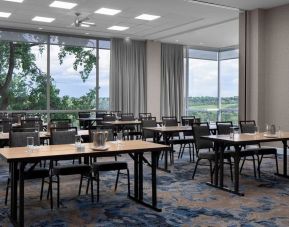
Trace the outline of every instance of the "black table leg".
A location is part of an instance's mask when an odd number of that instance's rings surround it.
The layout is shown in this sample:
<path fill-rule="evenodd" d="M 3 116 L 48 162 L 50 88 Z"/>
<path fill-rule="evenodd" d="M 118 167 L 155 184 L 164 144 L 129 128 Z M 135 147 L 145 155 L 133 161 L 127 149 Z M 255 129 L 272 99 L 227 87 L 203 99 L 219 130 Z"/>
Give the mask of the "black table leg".
<path fill-rule="evenodd" d="M 222 187 L 224 186 L 224 152 L 225 148 L 224 144 L 220 144 L 219 149 L 219 157 L 220 155 L 219 161 L 220 165 L 219 163 L 220 173 L 220 180 L 219 184 L 221 188 Z"/>
<path fill-rule="evenodd" d="M 135 159 L 135 167 L 137 164 L 137 171 L 134 172 L 137 177 L 135 175 L 135 180 L 134 184 L 137 189 L 137 191 L 135 188 L 135 195 L 133 196 L 129 196 L 129 198 L 130 198 L 136 202 L 141 204 L 152 209 L 156 211 L 161 212 L 161 209 L 157 208 L 157 197 L 156 176 L 156 169 L 158 156 L 158 152 L 153 152 L 152 157 L 152 166 L 151 164 L 152 172 L 152 202 L 151 204 L 143 201 L 143 164 L 142 160 L 143 156 L 143 153 L 137 153 L 134 155 Z"/>
<path fill-rule="evenodd" d="M 143 153 L 138 153 L 138 170 L 139 176 L 139 180 L 138 184 L 139 182 L 138 188 L 139 186 L 139 197 L 138 197 L 141 202 L 143 199 Z"/>
<path fill-rule="evenodd" d="M 21 162 L 19 170 L 19 225 L 20 227 L 24 226 L 24 175 L 23 177 L 24 170 L 24 166 L 25 166 L 23 162 Z"/>
<path fill-rule="evenodd" d="M 18 196 L 17 187 L 18 182 L 17 175 L 17 169 L 18 163 L 16 162 L 12 162 L 11 165 L 11 194 L 10 198 L 11 200 L 10 213 L 10 217 L 12 221 L 13 222 L 17 222 L 17 194 Z"/>
<path fill-rule="evenodd" d="M 219 153 L 220 145 L 219 143 L 215 143 L 215 163 L 214 172 L 215 170 L 214 175 L 214 185 L 217 186 L 218 186 L 218 179 L 219 167 L 218 169 L 219 161 Z"/>
<path fill-rule="evenodd" d="M 139 186 L 138 188 L 139 182 L 139 167 L 138 169 L 139 161 L 139 157 L 136 153 L 134 156 L 134 196 L 135 198 L 139 198 Z"/>
<path fill-rule="evenodd" d="M 288 178 L 289 180 L 289 177 L 287 171 L 287 140 L 282 140 L 283 146 L 283 173 L 279 174 L 281 173 L 279 173 L 274 174 L 281 177 Z"/>
<path fill-rule="evenodd" d="M 216 181 L 216 177 L 218 177 L 218 175 L 215 171 L 215 175 L 214 184 L 210 183 L 211 182 L 207 183 L 207 185 L 212 186 L 219 189 L 241 196 L 244 196 L 244 194 L 239 192 L 239 170 L 240 154 L 239 156 L 240 150 L 241 149 L 239 146 L 235 146 L 234 165 L 234 180 L 235 178 L 234 185 L 234 189 L 232 190 L 229 188 L 223 186 L 223 178 L 222 174 L 221 174 L 223 170 L 220 170 L 220 187 L 218 184 L 218 178 Z M 225 148 L 225 144 L 218 144 L 219 148 L 219 149 L 223 150 L 220 152 L 223 153 Z M 219 161 L 222 165 L 220 166 L 224 165 L 221 163 L 223 159 Z M 216 167 L 215 170 L 216 172 L 218 169 L 218 167 Z"/>

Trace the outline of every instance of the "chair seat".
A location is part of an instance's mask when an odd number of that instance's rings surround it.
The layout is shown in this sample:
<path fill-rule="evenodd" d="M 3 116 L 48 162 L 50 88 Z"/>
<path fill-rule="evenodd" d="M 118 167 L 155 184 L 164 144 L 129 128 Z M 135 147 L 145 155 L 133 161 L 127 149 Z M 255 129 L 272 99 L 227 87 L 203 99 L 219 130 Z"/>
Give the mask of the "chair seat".
<path fill-rule="evenodd" d="M 49 170 L 44 168 L 33 168 L 35 169 L 28 171 L 30 170 L 25 170 L 24 173 L 24 179 L 31 179 L 44 178 L 49 177 Z M 17 179 L 19 175 L 17 173 Z"/>
<path fill-rule="evenodd" d="M 275 148 L 260 148 L 257 150 L 258 154 L 262 155 L 271 154 L 277 154 L 277 149 Z"/>
<path fill-rule="evenodd" d="M 92 169 L 94 172 L 103 171 L 121 170 L 129 168 L 128 167 L 127 162 L 115 161 L 111 161 L 113 162 L 97 162 L 92 164 Z"/>
<path fill-rule="evenodd" d="M 55 175 L 67 175 L 82 174 L 89 173 L 91 169 L 89 165 L 85 164 L 70 164 L 72 165 L 55 166 L 53 167 L 52 174 Z"/>
<path fill-rule="evenodd" d="M 198 157 L 199 159 L 203 159 L 214 160 L 215 158 L 215 153 L 213 152 L 199 152 Z"/>
<path fill-rule="evenodd" d="M 241 157 L 257 155 L 275 154 L 277 153 L 277 149 L 275 148 L 251 148 L 243 150 L 240 153 L 240 155 Z"/>
<path fill-rule="evenodd" d="M 168 142 L 171 144 L 175 144 L 173 145 L 178 144 L 187 144 L 194 143 L 194 139 L 192 138 L 186 138 L 184 139 L 173 139 Z"/>

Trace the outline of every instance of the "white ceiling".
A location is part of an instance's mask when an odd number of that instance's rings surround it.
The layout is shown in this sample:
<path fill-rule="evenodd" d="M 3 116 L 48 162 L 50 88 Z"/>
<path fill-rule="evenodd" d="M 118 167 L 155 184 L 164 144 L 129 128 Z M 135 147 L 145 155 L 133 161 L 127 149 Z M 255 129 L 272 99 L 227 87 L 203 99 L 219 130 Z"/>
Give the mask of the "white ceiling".
<path fill-rule="evenodd" d="M 0 0 L 0 11 L 5 12 L 11 12 L 12 14 L 8 19 L 0 18 L 0 27 L 5 28 L 15 28 L 33 30 L 39 30 L 59 33 L 74 34 L 87 36 L 108 37 L 129 37 L 133 39 L 142 39 L 155 40 L 163 42 L 181 43 L 186 45 L 219 48 L 238 45 L 238 12 L 233 10 L 190 2 L 187 0 L 85 0 L 62 0 L 79 4 L 71 10 L 52 8 L 48 6 L 54 0 L 26 0 L 22 3 L 16 3 Z M 205 0 L 208 2 L 249 10 L 257 8 L 269 8 L 289 3 L 289 0 Z M 81 13 L 81 17 L 90 17 L 89 22 L 93 22 L 97 25 L 89 28 L 78 27 L 72 26 L 76 12 Z M 120 14 L 113 16 L 98 15 L 93 12 L 102 7 L 112 8 L 123 10 Z M 143 13 L 161 15 L 160 19 L 153 21 L 147 21 L 137 20 L 133 18 Z M 55 17 L 55 21 L 49 24 L 30 21 L 34 16 Z M 128 30 L 120 32 L 109 31 L 106 28 L 114 25 L 118 25 L 131 27 Z"/>

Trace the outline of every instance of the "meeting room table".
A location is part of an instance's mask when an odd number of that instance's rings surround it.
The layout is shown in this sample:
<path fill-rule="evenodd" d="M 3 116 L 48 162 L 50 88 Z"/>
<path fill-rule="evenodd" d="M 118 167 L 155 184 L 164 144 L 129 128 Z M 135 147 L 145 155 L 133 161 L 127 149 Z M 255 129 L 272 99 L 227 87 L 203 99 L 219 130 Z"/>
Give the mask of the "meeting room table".
<path fill-rule="evenodd" d="M 218 135 L 202 136 L 201 138 L 214 142 L 216 155 L 216 163 L 218 163 L 220 167 L 215 169 L 214 174 L 214 179 L 212 183 L 208 182 L 207 184 L 216 188 L 239 195 L 243 196 L 244 192 L 240 192 L 239 183 L 239 172 L 240 156 L 241 148 L 247 145 L 260 143 L 271 142 L 276 142 L 281 141 L 283 145 L 283 173 L 277 173 L 275 174 L 281 177 L 289 178 L 287 170 L 287 149 L 288 145 L 287 142 L 289 139 L 289 132 L 284 132 L 282 131 L 275 134 L 267 134 L 262 132 L 256 133 L 250 133 L 234 134 L 234 136 L 226 135 Z M 223 157 L 225 148 L 232 145 L 235 149 L 234 160 L 234 188 L 232 189 L 224 186 L 224 166 Z"/>
<path fill-rule="evenodd" d="M 10 214 L 10 218 L 13 224 L 17 226 L 25 226 L 24 221 L 24 180 L 23 175 L 25 163 L 44 160 L 59 160 L 65 158 L 95 157 L 112 156 L 122 154 L 127 154 L 134 160 L 134 194 L 129 196 L 132 200 L 145 206 L 160 212 L 162 211 L 157 205 L 157 177 L 156 172 L 158 153 L 162 150 L 166 150 L 170 148 L 164 145 L 138 140 L 132 140 L 128 141 L 123 141 L 120 143 L 114 141 L 106 143 L 107 150 L 94 148 L 92 143 L 83 144 L 82 148 L 76 148 L 74 144 L 58 145 L 50 145 L 37 147 L 31 152 L 27 152 L 27 147 L 4 148 L 0 149 L 0 156 L 10 164 L 11 168 L 11 191 Z M 143 158 L 146 153 L 150 154 L 151 160 L 151 184 L 150 193 L 146 193 L 148 198 L 144 199 L 143 184 L 144 179 L 143 172 Z M 19 194 L 18 191 L 18 184 L 19 186 Z"/>

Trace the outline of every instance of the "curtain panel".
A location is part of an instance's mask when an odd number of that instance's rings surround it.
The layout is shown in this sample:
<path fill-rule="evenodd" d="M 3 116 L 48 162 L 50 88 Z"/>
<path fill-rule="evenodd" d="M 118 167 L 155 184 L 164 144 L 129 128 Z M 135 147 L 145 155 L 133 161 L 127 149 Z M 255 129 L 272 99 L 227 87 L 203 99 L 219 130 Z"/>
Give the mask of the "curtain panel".
<path fill-rule="evenodd" d="M 161 116 L 176 116 L 179 120 L 182 115 L 183 111 L 184 87 L 184 58 L 183 45 L 167 44 L 162 43 L 161 46 Z"/>
<path fill-rule="evenodd" d="M 136 117 L 141 112 L 146 112 L 146 69 L 146 45 L 144 41 L 132 41 L 134 40 L 127 41 L 120 39 L 115 38 L 111 40 L 111 51 L 110 74 L 110 110 L 120 110 L 125 113 L 134 113 Z"/>

